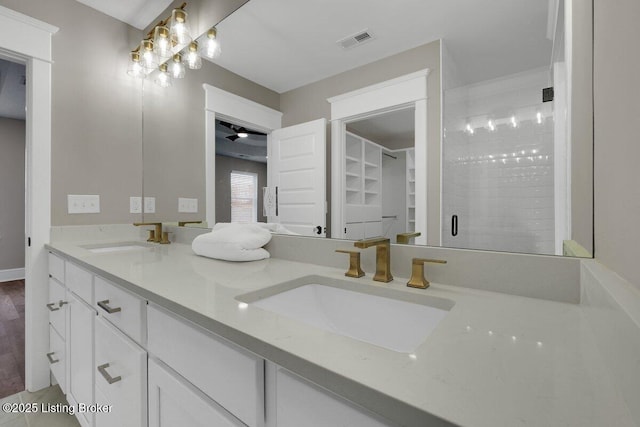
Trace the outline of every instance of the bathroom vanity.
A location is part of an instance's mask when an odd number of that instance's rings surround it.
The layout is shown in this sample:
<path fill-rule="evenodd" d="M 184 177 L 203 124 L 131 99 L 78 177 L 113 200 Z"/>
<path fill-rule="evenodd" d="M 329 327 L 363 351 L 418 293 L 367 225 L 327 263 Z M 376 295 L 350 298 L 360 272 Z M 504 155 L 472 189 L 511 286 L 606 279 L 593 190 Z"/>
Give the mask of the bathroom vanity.
<path fill-rule="evenodd" d="M 415 426 L 462 425 L 466 426 L 561 425 L 585 426 L 634 425 L 634 416 L 599 350 L 597 335 L 591 331 L 587 307 L 576 302 L 557 302 L 434 283 L 426 290 L 409 289 L 403 277 L 386 284 L 373 281 L 366 263 L 367 276 L 357 279 L 345 278 L 342 269 L 278 258 L 248 263 L 232 263 L 197 257 L 188 245 L 147 246 L 92 252 L 85 243 L 50 243 L 50 370 L 71 403 L 111 405 L 111 412 L 77 414 L 82 426 L 210 425 L 263 427 L 288 426 Z M 313 281 L 359 293 L 364 300 L 372 296 L 444 309 L 443 317 L 412 352 L 410 346 L 397 351 L 341 331 L 330 331 L 255 303 Z M 401 336 L 404 328 L 421 330 L 420 321 L 391 326 Z M 358 303 L 350 302 L 351 320 L 361 318 Z M 385 335 L 385 313 L 381 313 L 382 322 L 369 328 Z"/>

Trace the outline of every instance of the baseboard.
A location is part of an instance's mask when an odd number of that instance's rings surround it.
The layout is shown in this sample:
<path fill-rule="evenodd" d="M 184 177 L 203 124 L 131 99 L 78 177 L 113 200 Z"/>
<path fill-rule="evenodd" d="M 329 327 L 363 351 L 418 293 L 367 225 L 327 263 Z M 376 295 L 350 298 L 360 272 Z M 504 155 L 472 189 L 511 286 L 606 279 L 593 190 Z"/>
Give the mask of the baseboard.
<path fill-rule="evenodd" d="M 25 268 L 17 268 L 15 269 L 10 269 L 0 270 L 0 282 L 4 282 L 17 280 L 21 280 L 25 278 Z"/>

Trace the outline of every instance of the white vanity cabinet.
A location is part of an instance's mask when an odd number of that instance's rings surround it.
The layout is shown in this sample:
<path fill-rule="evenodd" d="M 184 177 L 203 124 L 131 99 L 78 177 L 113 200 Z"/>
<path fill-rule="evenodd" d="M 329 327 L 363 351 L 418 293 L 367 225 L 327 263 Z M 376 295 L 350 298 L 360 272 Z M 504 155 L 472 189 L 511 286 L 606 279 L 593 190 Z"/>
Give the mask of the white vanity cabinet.
<path fill-rule="evenodd" d="M 66 347 L 66 325 L 67 311 L 66 290 L 64 286 L 64 260 L 53 254 L 49 254 L 49 279 L 48 283 L 49 293 L 48 303 L 46 304 L 49 314 L 49 351 L 46 356 L 49 362 L 51 371 L 64 394 L 67 390 Z"/>

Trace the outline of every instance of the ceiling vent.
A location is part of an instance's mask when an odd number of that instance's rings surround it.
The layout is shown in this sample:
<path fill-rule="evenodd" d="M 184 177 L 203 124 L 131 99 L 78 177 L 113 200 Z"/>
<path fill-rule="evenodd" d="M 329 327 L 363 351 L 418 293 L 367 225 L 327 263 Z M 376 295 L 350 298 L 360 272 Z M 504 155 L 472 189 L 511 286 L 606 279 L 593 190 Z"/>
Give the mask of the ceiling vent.
<path fill-rule="evenodd" d="M 353 47 L 361 45 L 374 39 L 375 37 L 366 29 L 337 41 L 337 44 L 341 46 L 345 50 L 353 48 Z"/>

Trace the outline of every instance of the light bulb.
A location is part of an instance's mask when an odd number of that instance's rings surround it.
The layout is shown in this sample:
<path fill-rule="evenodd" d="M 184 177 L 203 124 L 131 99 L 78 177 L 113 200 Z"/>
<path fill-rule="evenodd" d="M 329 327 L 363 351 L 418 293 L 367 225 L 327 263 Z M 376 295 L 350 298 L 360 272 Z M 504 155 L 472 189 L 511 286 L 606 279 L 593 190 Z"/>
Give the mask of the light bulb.
<path fill-rule="evenodd" d="M 171 41 L 179 45 L 183 46 L 191 42 L 192 38 L 190 34 L 190 30 L 189 25 L 187 19 L 187 14 L 184 10 L 180 9 L 173 9 L 170 24 L 170 37 Z"/>
<path fill-rule="evenodd" d="M 174 55 L 170 65 L 170 73 L 172 77 L 176 79 L 180 79 L 185 77 L 185 67 L 182 61 L 182 56 L 179 54 Z"/>
<path fill-rule="evenodd" d="M 156 68 L 157 64 L 157 59 L 153 47 L 153 41 L 150 39 L 142 41 L 140 49 L 142 62 L 143 66 L 148 69 L 152 69 Z"/>
<path fill-rule="evenodd" d="M 160 65 L 159 69 L 159 73 L 155 79 L 155 83 L 164 88 L 169 87 L 172 85 L 172 80 L 170 75 L 168 71 L 168 68 L 166 63 Z"/>
<path fill-rule="evenodd" d="M 488 122 L 488 126 L 490 131 L 495 131 L 495 126 L 492 120 L 489 120 Z"/>
<path fill-rule="evenodd" d="M 474 131 L 470 124 L 467 124 L 466 127 L 467 132 L 472 135 L 474 134 Z"/>
<path fill-rule="evenodd" d="M 510 120 L 513 128 L 516 128 L 517 126 L 517 124 L 515 116 L 512 116 Z"/>
<path fill-rule="evenodd" d="M 189 48 L 186 59 L 187 64 L 190 69 L 200 69 L 202 66 L 202 60 L 198 53 L 198 46 L 197 42 L 190 42 Z"/>
<path fill-rule="evenodd" d="M 221 49 L 219 41 L 217 37 L 217 32 L 216 28 L 212 28 L 207 32 L 207 36 L 205 40 L 201 49 L 201 54 L 206 57 L 210 59 L 214 59 L 220 56 L 221 52 Z"/>
<path fill-rule="evenodd" d="M 542 116 L 541 112 L 537 112 L 536 116 L 537 122 L 538 124 L 542 124 Z"/>
<path fill-rule="evenodd" d="M 157 26 L 154 31 L 154 52 L 161 58 L 167 58 L 171 56 L 171 44 L 169 40 L 169 29 L 165 26 Z"/>
<path fill-rule="evenodd" d="M 127 71 L 127 74 L 133 77 L 140 78 L 145 78 L 144 68 L 140 61 L 140 52 L 131 52 L 130 56 L 130 60 Z"/>
<path fill-rule="evenodd" d="M 248 137 L 248 134 L 245 128 L 242 127 L 238 130 L 237 135 L 240 138 L 244 138 Z"/>

